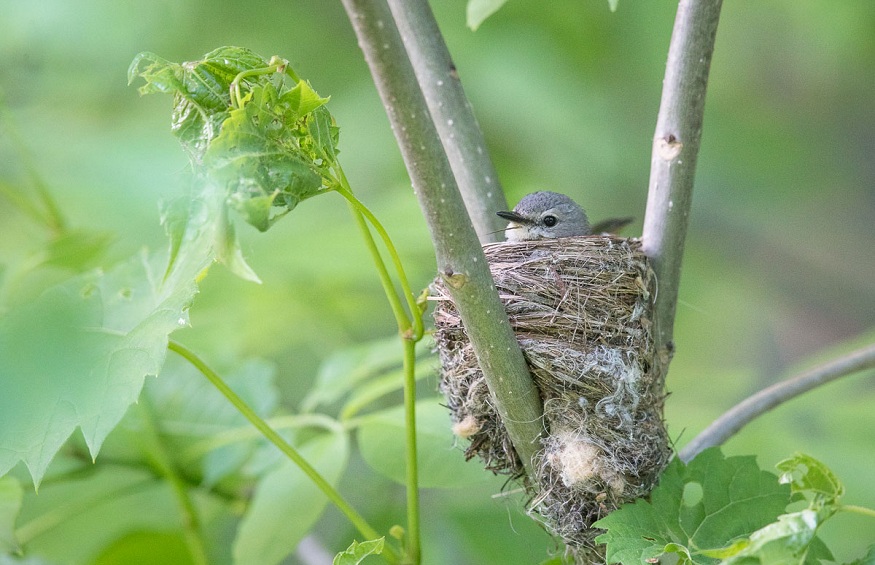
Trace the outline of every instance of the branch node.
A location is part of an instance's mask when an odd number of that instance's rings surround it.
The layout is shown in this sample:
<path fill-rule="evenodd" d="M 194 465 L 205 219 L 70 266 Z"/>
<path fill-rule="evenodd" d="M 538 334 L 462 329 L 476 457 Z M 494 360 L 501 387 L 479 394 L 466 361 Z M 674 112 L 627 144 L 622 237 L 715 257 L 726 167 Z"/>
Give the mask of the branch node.
<path fill-rule="evenodd" d="M 661 137 L 656 140 L 657 152 L 661 158 L 667 161 L 670 161 L 676 158 L 681 152 L 684 146 L 684 145 L 675 135 L 671 133 Z"/>
<path fill-rule="evenodd" d="M 469 277 L 462 273 L 455 273 L 452 268 L 447 268 L 441 273 L 443 281 L 449 286 L 457 290 L 460 289 L 469 282 Z"/>

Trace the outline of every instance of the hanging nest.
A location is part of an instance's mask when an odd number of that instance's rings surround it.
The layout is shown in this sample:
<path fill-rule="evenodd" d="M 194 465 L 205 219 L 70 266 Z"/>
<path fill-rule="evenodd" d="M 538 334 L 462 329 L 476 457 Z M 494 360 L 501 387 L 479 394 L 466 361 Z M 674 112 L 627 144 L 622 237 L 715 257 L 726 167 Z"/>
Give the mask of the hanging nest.
<path fill-rule="evenodd" d="M 484 249 L 495 283 L 543 401 L 545 433 L 534 462 L 535 478 L 524 482 L 529 495 L 528 512 L 566 542 L 569 556 L 581 563 L 603 562 L 604 557 L 593 540 L 601 532 L 590 525 L 626 502 L 648 495 L 672 453 L 662 414 L 665 395 L 663 384 L 664 365 L 655 356 L 650 317 L 657 283 L 637 240 L 603 236 L 587 236 L 554 240 L 487 244 Z M 478 456 L 490 471 L 523 478 L 524 470 L 493 404 L 487 385 L 448 289 L 438 277 L 433 286 L 435 337 L 442 367 L 440 386 L 452 414 L 454 434 L 467 442 L 466 459 Z"/>

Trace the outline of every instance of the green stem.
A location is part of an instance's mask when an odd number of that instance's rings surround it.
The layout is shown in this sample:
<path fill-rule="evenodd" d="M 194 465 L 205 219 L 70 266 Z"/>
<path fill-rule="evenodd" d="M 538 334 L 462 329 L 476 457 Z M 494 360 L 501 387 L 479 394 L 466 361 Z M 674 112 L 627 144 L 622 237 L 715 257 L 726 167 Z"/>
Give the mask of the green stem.
<path fill-rule="evenodd" d="M 242 108 L 243 104 L 242 95 L 240 89 L 240 82 L 245 78 L 253 76 L 257 76 L 279 72 L 284 72 L 297 82 L 301 80 L 288 65 L 288 62 L 274 55 L 269 62 L 269 66 L 264 68 L 252 69 L 238 73 L 230 85 L 231 101 L 235 108 Z"/>
<path fill-rule="evenodd" d="M 418 490 L 418 470 L 415 403 L 416 391 L 415 362 L 415 342 L 411 340 L 404 340 L 404 393 L 406 440 L 406 464 L 407 512 L 408 521 L 407 548 L 408 556 L 414 564 L 419 564 L 421 559 L 420 528 L 420 516 Z"/>
<path fill-rule="evenodd" d="M 236 428 L 215 434 L 194 444 L 183 452 L 182 458 L 186 460 L 195 460 L 216 449 L 239 442 L 251 440 L 259 435 L 259 431 L 249 426 Z M 309 427 L 321 428 L 334 433 L 340 433 L 346 430 L 344 426 L 335 420 L 325 415 L 319 414 L 299 414 L 275 417 L 266 420 L 269 426 L 275 430 Z M 165 433 L 172 433 L 172 431 L 165 430 Z"/>
<path fill-rule="evenodd" d="M 200 525 L 196 509 L 188 491 L 188 486 L 177 470 L 171 455 L 162 443 L 161 434 L 152 411 L 149 398 L 142 394 L 137 404 L 146 433 L 140 437 L 147 455 L 152 461 L 162 476 L 169 482 L 180 505 L 183 517 L 183 533 L 194 565 L 208 565 L 209 561 L 200 531 Z"/>
<path fill-rule="evenodd" d="M 357 207 L 355 198 L 349 199 L 349 191 L 338 190 L 337 192 L 347 198 L 351 211 L 359 228 L 366 246 L 372 258 L 386 296 L 395 317 L 399 331 L 402 335 L 410 329 L 412 324 L 405 311 L 403 305 L 399 299 L 387 268 L 381 256 L 361 209 Z"/>
<path fill-rule="evenodd" d="M 342 168 L 337 163 L 336 168 L 339 178 L 334 187 L 350 204 L 380 276 L 387 297 L 395 314 L 404 347 L 404 389 L 406 445 L 407 530 L 407 557 L 413 565 L 418 565 L 421 560 L 420 523 L 415 406 L 416 386 L 415 367 L 415 344 L 425 335 L 422 314 L 410 286 L 399 255 L 388 233 L 373 213 L 354 196 Z M 388 273 L 365 219 L 374 227 L 391 257 L 410 316 L 406 315 Z"/>
<path fill-rule="evenodd" d="M 174 341 L 169 341 L 168 348 L 181 356 L 188 361 L 204 375 L 235 407 L 254 426 L 272 443 L 302 470 L 326 496 L 347 518 L 367 540 L 376 539 L 380 537 L 376 530 L 349 504 L 333 486 L 288 443 L 259 416 L 202 360 L 195 354 L 182 345 Z M 398 563 L 398 556 L 394 549 L 387 545 L 384 550 L 385 556 L 390 563 Z"/>
<path fill-rule="evenodd" d="M 837 508 L 841 511 L 845 511 L 859 514 L 875 518 L 875 509 L 853 505 L 842 505 Z"/>
<path fill-rule="evenodd" d="M 421 312 L 416 302 L 416 298 L 412 291 L 398 253 L 387 232 L 373 213 L 360 201 L 352 193 L 342 171 L 340 171 L 341 183 L 334 189 L 339 193 L 361 214 L 367 219 L 377 232 L 384 244 L 391 258 L 397 272 L 403 295 L 412 318 L 414 331 L 411 339 L 415 342 L 420 340 L 425 332 Z M 390 302 L 398 301 L 393 289 L 392 297 L 389 297 Z M 406 327 L 402 328 L 402 332 L 410 327 L 409 319 Z"/>

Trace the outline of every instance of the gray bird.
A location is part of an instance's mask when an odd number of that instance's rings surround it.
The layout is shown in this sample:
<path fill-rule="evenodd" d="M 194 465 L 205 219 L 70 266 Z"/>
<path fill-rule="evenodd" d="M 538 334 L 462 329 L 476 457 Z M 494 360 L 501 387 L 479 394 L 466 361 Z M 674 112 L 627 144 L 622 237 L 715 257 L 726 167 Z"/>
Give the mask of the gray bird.
<path fill-rule="evenodd" d="M 548 191 L 541 191 L 526 195 L 512 211 L 498 211 L 497 215 L 510 221 L 505 231 L 505 236 L 508 241 L 522 241 L 590 235 L 594 233 L 615 232 L 632 221 L 632 218 L 611 219 L 597 224 L 591 228 L 585 212 L 579 205 L 566 195 Z"/>

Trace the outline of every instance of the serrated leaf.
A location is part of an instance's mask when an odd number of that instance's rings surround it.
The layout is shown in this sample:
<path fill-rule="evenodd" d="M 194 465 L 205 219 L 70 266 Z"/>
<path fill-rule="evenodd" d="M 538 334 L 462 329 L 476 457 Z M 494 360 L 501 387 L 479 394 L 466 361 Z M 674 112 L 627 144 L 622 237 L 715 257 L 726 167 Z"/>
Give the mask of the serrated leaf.
<path fill-rule="evenodd" d="M 152 53 L 141 53 L 136 56 L 128 70 L 129 85 L 139 76 L 147 83 L 139 88 L 140 94 L 169 93 L 174 94 L 174 106 L 171 118 L 171 129 L 191 158 L 194 163 L 200 163 L 212 139 L 218 135 L 223 121 L 227 118 L 230 107 L 230 84 L 239 73 L 268 66 L 268 61 L 248 49 L 230 46 L 218 48 L 197 61 L 178 63 L 171 62 Z"/>
<path fill-rule="evenodd" d="M 196 292 L 195 278 L 209 260 L 204 254 L 192 254 L 164 281 L 164 261 L 143 255 L 121 264 L 108 273 L 89 273 L 49 289 L 33 302 L 13 309 L 0 322 L 0 428 L 0 475 L 21 460 L 26 464 L 37 485 L 51 459 L 77 426 L 81 429 L 92 455 L 96 456 L 103 441 L 138 396 L 146 375 L 157 375 L 164 360 L 169 333 L 187 324 L 187 310 Z"/>
<path fill-rule="evenodd" d="M 469 0 L 467 5 L 466 16 L 467 24 L 470 29 L 475 30 L 481 25 L 483 21 L 500 9 L 508 0 Z"/>
<path fill-rule="evenodd" d="M 151 53 L 140 53 L 129 68 L 129 82 L 140 76 L 147 82 L 140 93 L 173 92 L 175 98 L 171 129 L 188 152 L 195 169 L 225 189 L 224 205 L 237 211 L 245 221 L 263 232 L 302 201 L 318 194 L 338 182 L 335 175 L 339 131 L 332 116 L 323 106 L 329 99 L 320 97 L 307 82 L 297 79 L 287 65 L 274 58 L 269 61 L 248 50 L 235 47 L 223 47 L 204 56 L 201 60 L 179 64 L 169 62 Z M 219 247 L 219 257 L 237 274 L 252 281 L 257 278 L 242 258 L 231 226 L 225 229 L 226 245 Z M 230 95 L 232 83 L 235 96 Z"/>
<path fill-rule="evenodd" d="M 252 501 L 241 523 L 234 544 L 233 553 L 236 565 L 275 565 L 293 550 L 321 515 L 327 503 L 327 498 L 299 468 L 286 459 L 282 464 L 259 481 Z M 329 483 L 336 484 L 346 467 L 348 456 L 348 437 L 343 433 L 330 433 L 315 438 L 303 446 L 300 451 L 302 455 Z"/>
<path fill-rule="evenodd" d="M 20 548 L 15 535 L 15 525 L 21 508 L 23 496 L 23 490 L 19 481 L 12 477 L 0 477 L 0 553 L 13 552 L 19 552 Z"/>
<path fill-rule="evenodd" d="M 488 480 L 491 475 L 476 465 L 467 463 L 460 451 L 454 448 L 455 439 L 451 432 L 449 413 L 437 398 L 416 402 L 416 417 L 419 484 L 421 488 L 449 488 L 465 486 Z M 404 407 L 396 407 L 364 416 L 358 432 L 359 448 L 367 464 L 381 474 L 401 484 L 406 484 L 406 452 Z"/>
<path fill-rule="evenodd" d="M 702 554 L 725 548 L 775 520 L 784 509 L 790 498 L 789 486 L 779 484 L 775 475 L 759 469 L 753 457 L 724 457 L 717 448 L 704 451 L 686 466 L 676 459 L 669 464 L 652 493 L 650 502 L 643 500 L 625 506 L 595 523 L 594 527 L 608 530 L 595 540 L 607 544 L 607 557 L 609 562 L 637 563 L 669 551 L 689 555 L 692 563 L 714 563 L 715 559 Z M 701 486 L 701 497 L 683 497 L 691 483 Z"/>
<path fill-rule="evenodd" d="M 339 141 L 339 129 L 330 113 L 323 107 L 319 107 L 312 112 L 308 117 L 307 124 L 308 131 L 314 143 L 314 150 L 315 156 L 319 159 L 323 159 L 329 163 L 336 161 L 338 150 L 337 145 Z"/>
<path fill-rule="evenodd" d="M 300 81 L 294 87 L 282 94 L 280 100 L 282 104 L 288 111 L 294 113 L 290 117 L 294 119 L 307 115 L 328 102 L 330 98 L 323 98 L 313 89 L 309 82 L 304 81 Z"/>
<path fill-rule="evenodd" d="M 106 271 L 88 272 L 48 289 L 32 302 L 12 308 L 0 321 L 0 441 L 0 476 L 21 460 L 26 464 L 37 485 L 54 455 L 78 425 L 94 458 L 102 443 L 140 393 L 146 375 L 157 375 L 164 362 L 169 333 L 188 324 L 188 309 L 197 291 L 196 281 L 217 256 L 217 241 L 224 227 L 220 213 L 222 195 L 204 188 L 190 203 L 185 228 L 173 227 L 175 242 L 170 257 L 143 253 Z"/>
<path fill-rule="evenodd" d="M 825 465 L 812 457 L 805 454 L 797 453 L 792 457 L 778 463 L 776 467 L 780 473 L 780 482 L 789 484 L 793 493 L 799 493 L 817 499 L 817 503 L 823 505 L 831 505 L 837 502 L 844 494 L 844 486 L 834 473 Z"/>
<path fill-rule="evenodd" d="M 381 554 L 383 550 L 385 537 L 374 540 L 370 540 L 362 542 L 353 541 L 351 545 L 344 551 L 338 554 L 334 557 L 332 565 L 358 565 L 368 556 Z"/>
<path fill-rule="evenodd" d="M 290 120 L 278 100 L 279 95 L 275 86 L 268 83 L 253 88 L 247 96 L 243 108 L 232 110 L 222 125 L 221 133 L 211 143 L 205 158 L 205 164 L 215 178 L 226 184 L 229 205 L 240 213 L 246 221 L 261 231 L 266 231 L 276 220 L 269 215 L 272 206 L 281 206 L 286 212 L 294 209 L 298 203 L 319 193 L 322 186 L 322 177 L 317 167 L 301 147 L 302 135 L 294 126 L 297 116 L 292 115 Z"/>

